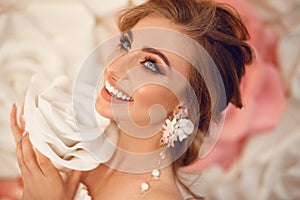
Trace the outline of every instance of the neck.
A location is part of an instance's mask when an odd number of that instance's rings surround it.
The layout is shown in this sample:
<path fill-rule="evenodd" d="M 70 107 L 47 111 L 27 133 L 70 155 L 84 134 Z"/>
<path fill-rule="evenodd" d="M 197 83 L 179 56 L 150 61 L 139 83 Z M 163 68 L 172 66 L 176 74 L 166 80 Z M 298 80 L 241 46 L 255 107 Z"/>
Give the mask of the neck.
<path fill-rule="evenodd" d="M 119 134 L 118 147 L 125 151 L 126 151 L 134 153 L 146 153 L 155 151 L 159 150 L 159 142 L 162 134 L 160 131 L 160 133 L 148 138 L 139 138 L 135 136 L 129 134 L 121 130 L 120 129 Z"/>
<path fill-rule="evenodd" d="M 117 147 L 112 157 L 106 164 L 114 169 L 118 169 L 121 171 L 136 173 L 150 172 L 156 168 L 164 167 L 170 164 L 171 158 L 170 151 L 167 151 L 164 159 L 161 161 L 161 154 L 163 150 L 159 146 L 162 133 L 159 129 L 158 133 L 151 137 L 146 138 L 142 138 L 128 134 L 119 127 L 118 132 L 119 133 L 118 138 Z"/>

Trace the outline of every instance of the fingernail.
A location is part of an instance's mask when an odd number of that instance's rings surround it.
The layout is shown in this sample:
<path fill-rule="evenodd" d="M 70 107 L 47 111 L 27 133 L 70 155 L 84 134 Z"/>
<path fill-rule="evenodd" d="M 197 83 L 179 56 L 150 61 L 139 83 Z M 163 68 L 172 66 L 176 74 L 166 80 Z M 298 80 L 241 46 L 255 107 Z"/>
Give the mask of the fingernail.
<path fill-rule="evenodd" d="M 13 107 L 17 106 L 16 105 L 15 101 L 12 106 Z"/>

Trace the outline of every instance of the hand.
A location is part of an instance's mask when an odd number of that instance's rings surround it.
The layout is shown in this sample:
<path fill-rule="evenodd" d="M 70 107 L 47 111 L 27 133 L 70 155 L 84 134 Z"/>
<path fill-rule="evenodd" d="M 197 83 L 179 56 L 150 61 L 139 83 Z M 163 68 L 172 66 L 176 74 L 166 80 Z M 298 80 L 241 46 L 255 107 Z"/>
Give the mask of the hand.
<path fill-rule="evenodd" d="M 11 124 L 11 128 L 16 144 L 16 152 L 19 166 L 21 171 L 24 188 L 23 196 L 22 200 L 38 200 L 42 199 L 45 200 L 49 199 L 50 200 L 70 200 L 74 198 L 80 180 L 81 172 L 79 171 L 74 171 L 70 172 L 65 180 L 63 179 L 58 171 L 47 157 L 42 154 L 37 150 L 34 150 L 31 143 L 29 139 L 29 135 L 26 131 L 23 135 L 25 123 L 22 117 L 23 110 L 19 119 L 20 125 L 18 124 L 17 115 L 17 107 L 13 105 L 10 118 Z"/>

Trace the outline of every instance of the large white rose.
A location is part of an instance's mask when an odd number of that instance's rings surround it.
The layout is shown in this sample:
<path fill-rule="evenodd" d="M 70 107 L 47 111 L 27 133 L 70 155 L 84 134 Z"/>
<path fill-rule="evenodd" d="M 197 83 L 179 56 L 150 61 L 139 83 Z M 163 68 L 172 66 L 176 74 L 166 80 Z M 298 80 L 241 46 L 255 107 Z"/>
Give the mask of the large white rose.
<path fill-rule="evenodd" d="M 107 140 L 103 133 L 97 130 L 104 130 L 110 121 L 97 115 L 96 121 L 91 120 L 93 116 L 87 110 L 87 105 L 80 105 L 80 110 L 74 111 L 72 101 L 72 95 L 73 85 L 71 80 L 64 76 L 59 76 L 52 83 L 43 76 L 39 74 L 34 77 L 26 95 L 24 114 L 26 122 L 26 129 L 29 133 L 30 139 L 34 147 L 38 149 L 42 153 L 51 159 L 58 169 L 63 169 L 90 170 L 109 159 L 112 155 L 114 151 L 114 146 L 111 146 L 110 140 Z M 83 85 L 81 93 L 75 98 L 82 98 L 84 104 L 88 101 L 93 102 L 93 99 L 89 99 L 94 87 L 87 85 Z M 91 142 L 93 146 L 97 143 L 96 147 L 89 147 L 89 142 L 83 143 L 86 138 L 82 138 L 82 134 L 79 133 L 79 126 L 85 128 L 95 134 Z M 96 148 L 100 153 L 103 149 L 103 153 L 95 159 L 89 151 L 92 148 Z M 74 119 L 79 112 L 83 117 Z"/>
<path fill-rule="evenodd" d="M 0 97 L 0 156 L 1 164 L 0 177 L 10 178 L 18 176 L 19 172 L 15 155 L 15 146 L 9 126 L 9 113 L 13 103 L 17 103 L 19 109 L 24 100 L 25 94 L 30 82 L 31 76 L 39 71 L 43 71 L 49 76 L 60 74 L 67 74 L 74 76 L 82 61 L 94 45 L 94 18 L 82 3 L 77 1 L 25 1 L 5 0 L 0 2 Z"/>

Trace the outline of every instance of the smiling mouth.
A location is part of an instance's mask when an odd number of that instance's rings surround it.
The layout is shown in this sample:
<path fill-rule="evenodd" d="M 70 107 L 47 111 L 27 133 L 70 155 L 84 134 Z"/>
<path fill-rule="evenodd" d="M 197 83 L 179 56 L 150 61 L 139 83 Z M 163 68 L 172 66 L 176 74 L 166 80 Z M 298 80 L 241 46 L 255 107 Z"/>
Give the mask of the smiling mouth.
<path fill-rule="evenodd" d="M 105 88 L 114 98 L 125 101 L 133 101 L 133 98 L 129 96 L 128 95 L 123 93 L 111 85 L 110 84 L 108 81 L 105 81 Z"/>

